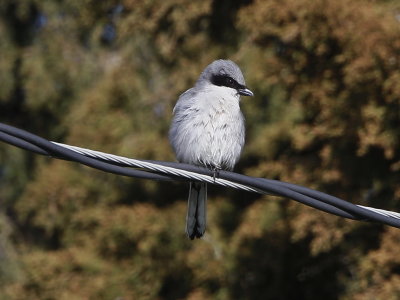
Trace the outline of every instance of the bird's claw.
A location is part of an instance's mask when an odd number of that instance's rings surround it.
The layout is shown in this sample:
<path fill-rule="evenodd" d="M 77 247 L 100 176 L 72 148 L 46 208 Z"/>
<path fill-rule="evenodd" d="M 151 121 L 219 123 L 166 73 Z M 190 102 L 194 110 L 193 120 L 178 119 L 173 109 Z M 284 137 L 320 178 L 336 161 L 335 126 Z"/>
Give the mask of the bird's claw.
<path fill-rule="evenodd" d="M 220 168 L 215 167 L 211 170 L 213 170 L 213 179 L 215 183 L 216 178 L 220 177 L 219 176 L 219 174 Z"/>

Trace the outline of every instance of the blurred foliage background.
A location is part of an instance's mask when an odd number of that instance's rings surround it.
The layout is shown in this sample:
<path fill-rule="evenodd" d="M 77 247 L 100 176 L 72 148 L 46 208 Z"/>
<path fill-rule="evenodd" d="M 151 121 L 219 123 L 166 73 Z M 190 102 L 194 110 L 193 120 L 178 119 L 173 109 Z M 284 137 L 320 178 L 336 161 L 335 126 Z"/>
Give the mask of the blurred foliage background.
<path fill-rule="evenodd" d="M 52 140 L 135 158 L 165 160 L 175 160 L 167 139 L 172 109 L 180 93 L 191 87 L 205 66 L 216 58 L 230 58 L 239 64 L 255 97 L 243 100 L 241 105 L 247 120 L 246 147 L 236 171 L 249 175 L 283 180 L 320 190 L 359 204 L 400 211 L 400 22 L 400 5 L 398 1 L 336 0 L 242 0 L 232 1 L 136 0 L 102 1 L 1 0 L 0 8 L 0 120 Z M 204 240 L 189 241 L 184 233 L 187 188 L 185 184 L 152 182 L 106 174 L 77 164 L 43 158 L 0 142 L 0 299 L 396 299 L 400 293 L 400 231 L 381 225 L 349 221 L 314 210 L 286 199 L 252 194 L 214 187 L 209 190 L 208 227 Z"/>

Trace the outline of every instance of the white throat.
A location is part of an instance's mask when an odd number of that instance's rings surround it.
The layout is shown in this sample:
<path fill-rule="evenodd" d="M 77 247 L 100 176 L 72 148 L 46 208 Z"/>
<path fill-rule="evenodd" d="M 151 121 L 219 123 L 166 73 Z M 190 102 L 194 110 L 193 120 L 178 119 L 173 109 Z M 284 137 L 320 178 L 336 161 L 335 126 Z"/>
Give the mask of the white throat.
<path fill-rule="evenodd" d="M 223 105 L 229 105 L 227 106 L 235 105 L 233 106 L 238 105 L 238 104 L 240 100 L 240 95 L 237 90 L 224 86 L 217 86 L 212 84 L 208 84 L 203 87 L 202 95 L 203 93 L 205 97 L 208 101 L 220 102 L 225 104 Z"/>

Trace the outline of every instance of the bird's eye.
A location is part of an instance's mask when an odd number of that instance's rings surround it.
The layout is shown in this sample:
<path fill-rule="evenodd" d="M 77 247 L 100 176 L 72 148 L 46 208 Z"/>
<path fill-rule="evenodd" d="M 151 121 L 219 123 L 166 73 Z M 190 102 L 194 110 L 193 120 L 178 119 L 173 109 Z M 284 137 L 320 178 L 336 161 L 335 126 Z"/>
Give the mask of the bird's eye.
<path fill-rule="evenodd" d="M 226 86 L 230 87 L 234 87 L 235 82 L 232 78 L 228 77 L 226 77 Z"/>

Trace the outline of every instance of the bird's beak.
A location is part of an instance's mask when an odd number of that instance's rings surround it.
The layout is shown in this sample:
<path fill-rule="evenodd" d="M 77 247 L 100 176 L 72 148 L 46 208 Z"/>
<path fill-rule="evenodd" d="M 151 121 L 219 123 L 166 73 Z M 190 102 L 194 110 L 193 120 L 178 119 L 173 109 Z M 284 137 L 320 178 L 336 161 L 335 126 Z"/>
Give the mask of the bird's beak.
<path fill-rule="evenodd" d="M 250 90 L 246 88 L 241 88 L 243 89 L 239 89 L 238 92 L 240 95 L 247 96 L 254 96 L 253 92 Z"/>

